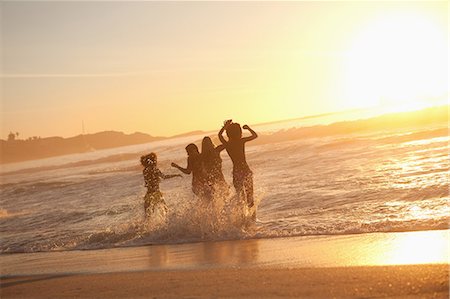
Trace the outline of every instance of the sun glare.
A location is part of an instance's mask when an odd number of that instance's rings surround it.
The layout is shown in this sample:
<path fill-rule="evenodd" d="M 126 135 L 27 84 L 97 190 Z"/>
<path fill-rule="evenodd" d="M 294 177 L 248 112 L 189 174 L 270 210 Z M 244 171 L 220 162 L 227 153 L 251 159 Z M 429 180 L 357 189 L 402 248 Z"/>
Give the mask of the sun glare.
<path fill-rule="evenodd" d="M 444 30 L 429 16 L 424 13 L 411 12 L 407 13 L 391 13 L 378 18 L 372 21 L 362 30 L 357 35 L 347 53 L 344 64 L 343 86 L 347 104 L 353 107 L 370 107 L 381 106 L 392 111 L 400 111 L 415 109 L 433 105 L 430 99 L 441 97 L 447 93 L 447 44 Z"/>
<path fill-rule="evenodd" d="M 449 238 L 448 231 L 427 231 L 423 232 L 419 232 L 412 234 L 405 234 L 396 238 L 392 243 L 390 248 L 384 248 L 385 254 L 382 259 L 385 264 L 394 264 L 398 265 L 403 264 L 416 264 L 439 263 L 449 263 L 449 257 L 448 253 L 449 245 Z"/>

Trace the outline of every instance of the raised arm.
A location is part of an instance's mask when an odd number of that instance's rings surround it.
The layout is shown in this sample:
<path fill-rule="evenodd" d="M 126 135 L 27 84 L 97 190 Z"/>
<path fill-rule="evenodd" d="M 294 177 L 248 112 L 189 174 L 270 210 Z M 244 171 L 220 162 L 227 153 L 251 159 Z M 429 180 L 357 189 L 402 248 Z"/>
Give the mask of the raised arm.
<path fill-rule="evenodd" d="M 219 132 L 218 135 L 219 139 L 222 144 L 222 145 L 227 143 L 227 142 L 223 136 L 223 132 L 225 131 L 225 126 L 223 126 Z"/>
<path fill-rule="evenodd" d="M 244 129 L 248 130 L 251 134 L 251 136 L 243 138 L 241 139 L 245 142 L 253 140 L 257 138 L 258 136 L 256 132 L 251 129 L 248 125 L 244 125 L 243 128 Z"/>
<path fill-rule="evenodd" d="M 225 121 L 223 126 L 219 132 L 218 135 L 219 139 L 222 144 L 226 144 L 227 142 L 225 138 L 224 139 L 223 134 L 227 127 L 231 124 L 232 120 L 228 120 L 226 121 Z"/>
<path fill-rule="evenodd" d="M 189 158 L 188 160 L 188 164 L 186 168 L 184 168 L 175 163 L 171 163 L 171 166 L 176 168 L 178 169 L 185 174 L 190 174 L 192 171 L 189 164 Z"/>

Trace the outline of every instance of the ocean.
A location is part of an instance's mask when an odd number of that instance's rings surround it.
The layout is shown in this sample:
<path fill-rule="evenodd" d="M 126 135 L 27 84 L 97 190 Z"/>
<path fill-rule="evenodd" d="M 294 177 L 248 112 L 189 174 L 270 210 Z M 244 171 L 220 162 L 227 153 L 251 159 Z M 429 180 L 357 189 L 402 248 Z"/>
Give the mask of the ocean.
<path fill-rule="evenodd" d="M 180 173 L 170 163 L 186 164 L 185 146 L 192 141 L 200 145 L 202 135 L 177 138 L 144 144 L 18 163 L 1 165 L 0 250 L 2 254 L 13 253 L 82 250 L 140 246 L 154 244 L 174 244 L 221 240 L 254 239 L 317 235 L 340 235 L 365 233 L 447 229 L 450 218 L 449 193 L 449 139 L 447 122 L 419 122 L 415 125 L 377 127 L 369 130 L 360 130 L 367 122 L 363 120 L 354 120 L 344 123 L 346 129 L 335 132 L 342 124 L 324 128 L 316 124 L 330 125 L 330 120 L 325 117 L 312 120 L 281 122 L 274 125 L 261 125 L 253 128 L 260 135 L 258 139 L 247 144 L 247 160 L 254 174 L 255 197 L 257 202 L 256 221 L 251 220 L 246 209 L 236 198 L 232 185 L 231 162 L 226 152 L 222 152 L 223 172 L 232 192 L 229 196 L 207 203 L 194 197 L 191 191 L 191 176 L 163 180 L 161 187 L 168 209 L 167 214 L 157 212 L 147 220 L 144 215 L 143 202 L 145 190 L 139 156 L 152 151 L 158 154 L 159 167 L 164 174 Z"/>

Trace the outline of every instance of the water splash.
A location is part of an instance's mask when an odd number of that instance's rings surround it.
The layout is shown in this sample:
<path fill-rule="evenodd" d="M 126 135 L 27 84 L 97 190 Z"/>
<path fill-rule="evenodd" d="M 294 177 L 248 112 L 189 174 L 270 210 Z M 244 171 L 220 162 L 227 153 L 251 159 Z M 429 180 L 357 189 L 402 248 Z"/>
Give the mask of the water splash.
<path fill-rule="evenodd" d="M 193 196 L 181 200 L 171 209 L 166 210 L 163 205 L 158 205 L 153 213 L 147 216 L 144 213 L 142 207 L 136 207 L 136 211 L 140 211 L 125 223 L 116 223 L 101 231 L 94 232 L 84 236 L 80 236 L 74 239 L 63 239 L 44 246 L 28 247 L 27 251 L 48 251 L 98 249 L 103 248 L 137 246 L 153 244 L 170 243 L 178 243 L 248 238 L 255 235 L 256 229 L 254 216 L 261 198 L 256 198 L 254 207 L 250 209 L 243 202 L 239 200 L 235 194 L 226 196 L 216 196 L 213 200 L 209 201 Z"/>

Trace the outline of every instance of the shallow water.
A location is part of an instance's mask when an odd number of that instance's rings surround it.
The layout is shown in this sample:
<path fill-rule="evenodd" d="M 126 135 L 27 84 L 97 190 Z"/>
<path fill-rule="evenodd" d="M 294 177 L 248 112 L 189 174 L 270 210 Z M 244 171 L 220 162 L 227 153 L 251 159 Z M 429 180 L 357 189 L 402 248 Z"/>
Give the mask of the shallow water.
<path fill-rule="evenodd" d="M 142 152 L 156 151 L 159 156 L 159 167 L 165 173 L 177 173 L 170 165 L 170 161 L 185 165 L 184 145 L 195 140 L 198 144 L 202 136 L 194 136 L 140 145 L 6 165 L 1 169 L 0 248 L 2 253 L 108 248 L 149 244 L 183 243 L 207 240 L 221 240 L 314 235 L 334 235 L 379 232 L 446 229 L 450 218 L 449 193 L 449 137 L 445 125 L 440 126 L 360 134 L 337 135 L 332 137 L 308 138 L 254 145 L 248 144 L 247 158 L 254 175 L 255 194 L 258 202 L 256 223 L 242 215 L 247 212 L 243 206 L 236 202 L 234 194 L 208 205 L 194 198 L 190 190 L 190 177 L 175 178 L 161 182 L 161 188 L 169 209 L 167 217 L 154 216 L 151 220 L 144 219 L 143 200 L 145 190 L 138 160 Z M 224 173 L 231 187 L 231 164 L 227 154 L 223 151 Z M 255 127 L 260 134 L 270 133 Z"/>

